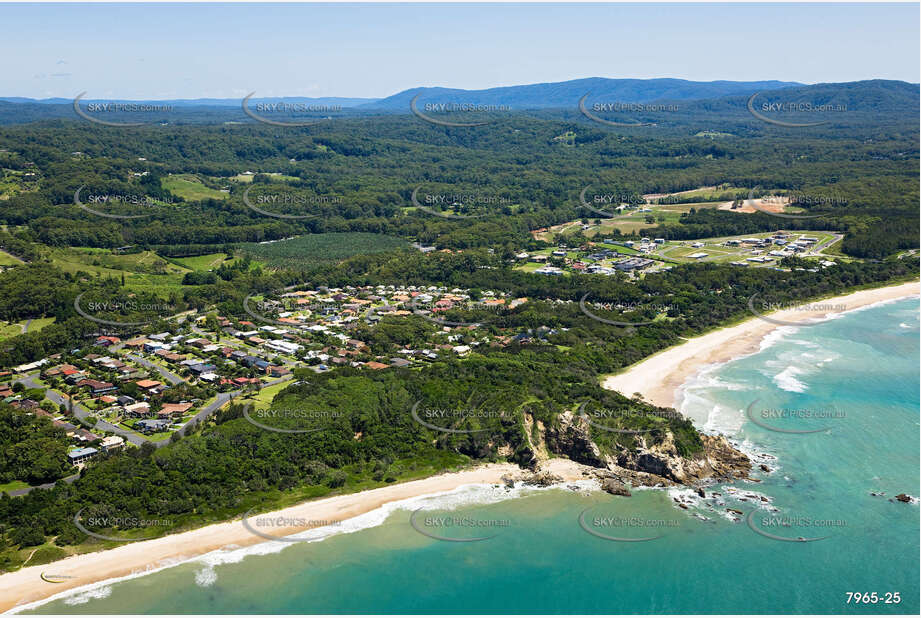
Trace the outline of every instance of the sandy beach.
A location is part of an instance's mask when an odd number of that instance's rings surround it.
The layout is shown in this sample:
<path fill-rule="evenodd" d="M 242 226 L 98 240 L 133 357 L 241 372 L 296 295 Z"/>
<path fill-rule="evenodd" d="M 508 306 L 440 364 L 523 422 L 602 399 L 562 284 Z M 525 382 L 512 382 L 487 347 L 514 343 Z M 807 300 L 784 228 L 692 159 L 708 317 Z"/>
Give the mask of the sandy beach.
<path fill-rule="evenodd" d="M 245 527 L 240 518 L 232 521 L 208 526 L 147 541 L 139 541 L 103 551 L 78 555 L 44 565 L 26 567 L 18 571 L 0 575 L 0 611 L 5 612 L 17 606 L 35 602 L 68 591 L 100 582 L 158 569 L 183 562 L 223 548 L 234 548 L 268 542 Z M 317 522 L 341 522 L 379 508 L 386 504 L 420 496 L 450 491 L 466 485 L 500 483 L 503 476 L 520 474 L 523 470 L 514 464 L 487 464 L 473 469 L 440 475 L 365 491 L 306 502 L 274 512 L 249 516 L 248 521 L 251 527 L 272 536 L 285 536 L 320 526 Z M 567 460 L 549 460 L 543 468 L 568 480 L 584 480 L 580 466 Z M 309 525 L 274 525 L 270 528 L 260 526 L 256 521 L 265 517 L 299 520 Z M 51 583 L 42 578 L 43 573 L 47 578 L 61 583 Z"/>
<path fill-rule="evenodd" d="M 607 377 L 602 384 L 604 388 L 618 391 L 629 397 L 636 393 L 641 393 L 645 401 L 664 407 L 676 407 L 679 387 L 707 366 L 726 362 L 758 351 L 764 337 L 784 324 L 773 323 L 753 316 L 750 320 L 687 340 L 681 344 L 667 349 L 628 368 L 622 373 Z M 772 320 L 796 323 L 818 321 L 827 315 L 849 311 L 884 301 L 919 295 L 921 291 L 921 282 L 910 282 L 893 286 L 864 290 L 841 296 L 808 303 L 803 307 L 763 313 Z"/>

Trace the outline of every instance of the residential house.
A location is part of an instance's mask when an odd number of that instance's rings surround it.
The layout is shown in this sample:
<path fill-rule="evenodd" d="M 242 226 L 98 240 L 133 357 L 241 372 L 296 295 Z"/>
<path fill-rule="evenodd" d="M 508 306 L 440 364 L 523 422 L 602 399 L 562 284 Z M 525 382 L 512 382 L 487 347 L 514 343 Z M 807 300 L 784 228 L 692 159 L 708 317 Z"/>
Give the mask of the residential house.
<path fill-rule="evenodd" d="M 155 380 L 143 379 L 135 382 L 136 385 L 143 390 L 144 390 L 151 394 L 155 394 L 165 389 L 163 383 Z"/>
<path fill-rule="evenodd" d="M 125 442 L 123 438 L 119 436 L 108 436 L 103 439 L 101 443 L 101 447 L 105 452 L 109 452 L 123 447 Z"/>
<path fill-rule="evenodd" d="M 162 419 L 146 419 L 135 422 L 135 427 L 141 431 L 142 433 L 149 434 L 155 433 L 159 431 L 163 431 L 169 428 L 170 421 Z"/>
<path fill-rule="evenodd" d="M 75 385 L 80 388 L 87 386 L 92 394 L 96 395 L 117 390 L 117 387 L 110 383 L 91 379 L 83 379 Z"/>
<path fill-rule="evenodd" d="M 194 406 L 191 402 L 183 402 L 181 403 L 169 403 L 163 404 L 161 408 L 157 413 L 158 417 L 162 418 L 166 417 L 179 419 Z"/>
<path fill-rule="evenodd" d="M 149 403 L 145 402 L 138 402 L 130 404 L 124 406 L 124 411 L 127 416 L 135 418 L 142 418 L 148 416 L 150 409 Z"/>
<path fill-rule="evenodd" d="M 69 461 L 72 465 L 76 465 L 86 461 L 98 454 L 98 450 L 90 447 L 72 449 L 67 455 Z"/>

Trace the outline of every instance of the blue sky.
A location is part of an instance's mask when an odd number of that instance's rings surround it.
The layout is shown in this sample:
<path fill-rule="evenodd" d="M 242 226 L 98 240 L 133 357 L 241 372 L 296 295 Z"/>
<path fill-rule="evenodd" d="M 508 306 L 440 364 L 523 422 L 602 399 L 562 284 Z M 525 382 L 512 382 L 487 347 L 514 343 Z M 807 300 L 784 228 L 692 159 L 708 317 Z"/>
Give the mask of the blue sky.
<path fill-rule="evenodd" d="M 237 98 L 255 90 L 260 95 L 383 97 L 414 86 L 445 86 L 471 89 L 592 77 L 631 78 L 672 77 L 705 81 L 778 79 L 810 83 L 882 78 L 919 82 L 919 4 L 503 4 L 339 4 L 186 4 L 112 4 L 20 5 L 0 4 L 5 51 L 0 56 L 0 96 L 68 97 L 87 90 L 87 98 L 161 99 L 210 97 Z"/>

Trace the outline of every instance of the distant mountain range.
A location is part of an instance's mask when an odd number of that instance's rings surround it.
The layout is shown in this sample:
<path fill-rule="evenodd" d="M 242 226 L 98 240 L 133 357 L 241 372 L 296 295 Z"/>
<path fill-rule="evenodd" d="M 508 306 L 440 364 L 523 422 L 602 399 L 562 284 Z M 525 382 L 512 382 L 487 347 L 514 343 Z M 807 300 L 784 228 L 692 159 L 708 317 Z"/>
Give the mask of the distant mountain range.
<path fill-rule="evenodd" d="M 411 100 L 418 96 L 417 107 L 429 103 L 445 103 L 479 105 L 503 105 L 516 110 L 545 110 L 560 109 L 567 113 L 573 111 L 581 98 L 589 94 L 589 102 L 620 103 L 658 103 L 681 102 L 681 109 L 689 114 L 722 110 L 733 113 L 744 111 L 749 96 L 761 92 L 766 100 L 843 105 L 856 112 L 885 113 L 919 112 L 919 85 L 899 81 L 877 80 L 809 85 L 775 80 L 742 82 L 732 81 L 697 82 L 679 79 L 624 79 L 588 78 L 560 82 L 512 86 L 479 90 L 468 90 L 434 87 L 412 88 L 381 99 L 334 97 L 253 98 L 250 102 L 277 102 L 341 106 L 342 110 L 334 115 L 409 113 Z M 37 100 L 21 97 L 0 97 L 0 123 L 17 123 L 35 120 L 73 116 L 72 99 L 54 98 Z M 203 98 L 131 102 L 167 104 L 183 109 L 183 116 L 193 122 L 196 116 L 205 121 L 215 121 L 214 115 L 240 114 L 240 121 L 247 121 L 240 109 L 241 99 L 223 99 Z M 128 102 L 123 100 L 86 98 L 81 102 Z"/>
<path fill-rule="evenodd" d="M 667 100 L 682 101 L 720 98 L 728 95 L 751 94 L 760 90 L 771 90 L 804 85 L 796 82 L 767 81 L 739 82 L 726 81 L 698 82 L 670 78 L 652 79 L 625 79 L 588 78 L 561 82 L 502 87 L 480 90 L 465 90 L 445 88 L 414 88 L 362 106 L 366 108 L 385 109 L 408 109 L 411 99 L 420 94 L 419 101 L 453 102 L 480 105 L 505 105 L 515 109 L 532 109 L 572 107 L 583 96 L 590 93 L 592 100 L 628 103 L 644 103 Z"/>
<path fill-rule="evenodd" d="M 723 81 L 701 82 L 667 78 L 653 79 L 613 79 L 596 77 L 559 82 L 501 87 L 479 90 L 469 90 L 435 87 L 420 87 L 406 90 L 382 99 L 335 97 L 279 97 L 265 98 L 254 96 L 253 101 L 299 103 L 373 109 L 400 110 L 407 109 L 412 98 L 419 94 L 426 99 L 437 98 L 442 101 L 482 104 L 506 105 L 516 109 L 527 109 L 569 107 L 589 91 L 594 99 L 603 99 L 629 103 L 643 103 L 662 100 L 699 100 L 804 85 L 797 82 L 784 82 L 775 80 L 746 82 Z M 240 106 L 241 98 L 221 99 L 211 98 L 155 100 L 101 99 L 86 97 L 81 102 L 127 102 L 169 104 L 177 106 Z M 22 97 L 0 97 L 0 100 L 15 103 L 53 104 L 72 104 L 73 99 L 61 98 L 34 99 Z"/>

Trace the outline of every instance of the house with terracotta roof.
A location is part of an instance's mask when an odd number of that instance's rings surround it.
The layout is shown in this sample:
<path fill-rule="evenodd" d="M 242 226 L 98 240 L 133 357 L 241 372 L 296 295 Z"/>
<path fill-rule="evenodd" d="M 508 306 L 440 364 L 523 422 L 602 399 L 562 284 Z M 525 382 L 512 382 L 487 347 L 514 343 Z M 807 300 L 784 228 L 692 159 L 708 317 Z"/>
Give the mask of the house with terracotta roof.
<path fill-rule="evenodd" d="M 85 379 L 78 382 L 76 385 L 79 388 L 87 387 L 93 395 L 98 394 L 115 391 L 117 387 L 110 383 L 91 379 Z"/>
<path fill-rule="evenodd" d="M 164 387 L 163 383 L 158 381 L 146 379 L 135 381 L 136 385 L 143 390 L 153 394 L 161 391 Z"/>
<path fill-rule="evenodd" d="M 157 413 L 160 418 L 166 417 L 181 418 L 183 414 L 190 410 L 194 405 L 190 402 L 184 402 L 180 403 L 169 403 L 163 404 L 161 408 Z"/>

